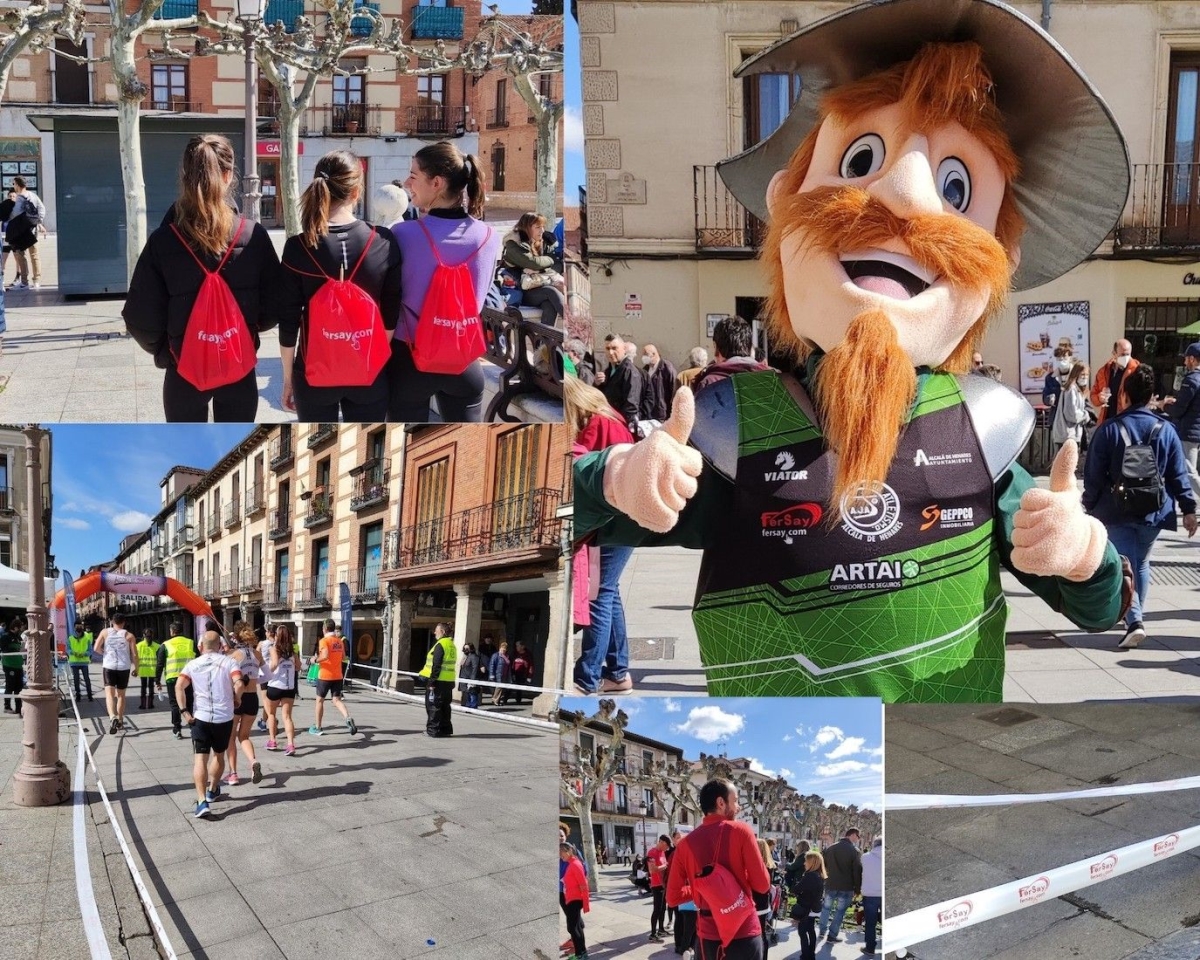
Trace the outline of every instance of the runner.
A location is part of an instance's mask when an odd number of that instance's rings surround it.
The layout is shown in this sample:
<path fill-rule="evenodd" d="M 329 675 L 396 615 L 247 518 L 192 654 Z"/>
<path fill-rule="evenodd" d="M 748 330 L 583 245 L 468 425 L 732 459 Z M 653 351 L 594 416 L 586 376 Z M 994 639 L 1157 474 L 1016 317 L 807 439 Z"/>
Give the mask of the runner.
<path fill-rule="evenodd" d="M 308 729 L 310 734 L 319 736 L 323 734 L 322 726 L 324 707 L 324 700 L 327 695 L 332 697 L 333 704 L 346 720 L 346 724 L 352 735 L 357 734 L 357 726 L 349 714 L 343 700 L 343 678 L 342 663 L 345 656 L 345 647 L 343 639 L 336 635 L 334 620 L 326 619 L 323 624 L 324 635 L 320 641 L 318 653 L 315 661 L 319 666 L 317 681 L 317 699 L 315 707 L 315 724 Z"/>
<path fill-rule="evenodd" d="M 265 682 L 270 679 L 270 651 L 274 643 L 277 626 L 269 623 L 265 628 L 265 639 L 260 640 L 258 647 L 259 658 L 263 675 L 259 682 Z M 267 731 L 267 720 L 268 710 L 266 700 L 262 704 L 260 713 L 257 723 L 257 727 L 262 733 Z M 261 633 L 257 629 L 256 634 Z"/>
<path fill-rule="evenodd" d="M 220 653 L 221 637 L 214 631 L 207 631 L 201 641 L 201 656 L 186 665 L 180 675 L 176 689 L 176 702 L 191 731 L 194 753 L 193 777 L 198 799 L 194 808 L 195 818 L 205 818 L 210 813 L 210 804 L 218 798 L 225 753 L 230 741 L 234 719 L 234 704 L 240 702 L 244 686 L 238 665 L 230 658 Z M 185 705 L 186 694 L 194 689 L 195 713 Z"/>
<path fill-rule="evenodd" d="M 239 785 L 240 779 L 237 771 L 238 747 L 242 750 L 251 764 L 252 783 L 256 785 L 262 781 L 261 763 L 257 760 L 250 736 L 252 725 L 259 708 L 258 682 L 260 671 L 257 652 L 253 645 L 256 639 L 252 629 L 247 625 L 241 623 L 239 631 L 231 637 L 232 648 L 229 657 L 237 664 L 243 680 L 242 692 L 234 712 L 233 733 L 227 748 L 229 772 L 222 781 L 230 786 Z"/>
<path fill-rule="evenodd" d="M 112 626 L 101 631 L 95 646 L 95 654 L 102 656 L 102 670 L 107 708 L 110 721 L 109 734 L 115 734 L 118 729 L 124 730 L 126 691 L 132 667 L 135 645 L 134 636 L 124 629 L 125 619 L 123 614 L 117 613 L 112 616 Z"/>
<path fill-rule="evenodd" d="M 295 729 L 292 715 L 297 690 L 300 659 L 293 642 L 290 631 L 286 625 L 281 625 L 274 631 L 275 639 L 270 652 L 270 678 L 265 691 L 268 716 L 269 738 L 266 745 L 267 751 L 277 750 L 277 728 L 276 711 L 278 705 L 282 705 L 283 721 L 287 736 L 286 756 L 295 756 Z"/>
<path fill-rule="evenodd" d="M 160 688 L 165 679 L 167 696 L 171 706 L 171 717 L 174 739 L 182 739 L 182 730 L 181 710 L 176 700 L 176 689 L 178 678 L 188 662 L 199 655 L 198 647 L 190 638 L 182 635 L 182 624 L 178 621 L 173 621 L 170 625 L 171 636 L 159 649 L 157 656 L 157 678 Z M 186 692 L 186 709 L 192 710 L 193 691 L 189 687 Z"/>

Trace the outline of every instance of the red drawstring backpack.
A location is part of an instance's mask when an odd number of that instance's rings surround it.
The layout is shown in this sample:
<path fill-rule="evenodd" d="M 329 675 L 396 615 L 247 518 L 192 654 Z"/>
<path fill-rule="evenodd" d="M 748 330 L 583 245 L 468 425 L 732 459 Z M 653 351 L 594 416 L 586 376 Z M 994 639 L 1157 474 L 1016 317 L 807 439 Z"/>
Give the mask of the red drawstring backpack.
<path fill-rule="evenodd" d="M 362 253 L 348 277 L 337 279 L 326 274 L 311 251 L 304 247 L 320 273 L 316 275 L 295 271 L 306 276 L 319 276 L 326 281 L 309 300 L 307 334 L 303 346 L 305 380 L 312 386 L 321 387 L 369 386 L 379 377 L 390 356 L 390 341 L 378 304 L 370 295 L 353 281 L 377 235 L 373 229 Z"/>
<path fill-rule="evenodd" d="M 754 917 L 757 922 L 757 912 L 751 895 L 729 869 L 717 860 L 722 841 L 727 841 L 730 829 L 724 826 L 718 826 L 719 835 L 708 864 L 701 868 L 691 882 L 692 889 L 702 897 L 706 908 L 705 915 L 710 915 L 719 932 L 722 954 L 750 918 Z M 761 927 L 756 923 L 755 935 L 761 933 Z"/>
<path fill-rule="evenodd" d="M 430 281 L 419 318 L 412 348 L 413 361 L 418 370 L 429 373 L 460 374 L 474 361 L 484 355 L 486 349 L 473 281 L 469 267 L 470 262 L 489 241 L 492 235 L 490 226 L 482 243 L 463 262 L 451 266 L 443 262 L 433 238 L 424 222 L 417 220 L 425 233 L 438 264 Z"/>
<path fill-rule="evenodd" d="M 245 225 L 245 219 L 239 219 L 238 226 L 230 245 L 216 270 L 209 271 L 173 223 L 171 228 L 205 275 L 187 322 L 180 354 L 175 357 L 178 374 L 200 391 L 207 392 L 241 380 L 255 368 L 257 359 L 253 340 L 240 308 L 227 282 L 220 274 L 235 248 Z"/>

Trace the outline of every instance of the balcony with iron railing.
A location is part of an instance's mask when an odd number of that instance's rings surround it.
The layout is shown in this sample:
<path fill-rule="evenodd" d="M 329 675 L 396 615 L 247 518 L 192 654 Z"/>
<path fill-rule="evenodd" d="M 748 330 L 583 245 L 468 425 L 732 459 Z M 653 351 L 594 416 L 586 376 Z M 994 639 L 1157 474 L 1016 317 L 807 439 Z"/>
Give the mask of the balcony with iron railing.
<path fill-rule="evenodd" d="M 241 520 L 241 504 L 238 498 L 234 498 L 224 507 L 224 524 L 226 528 L 233 528 L 240 524 Z"/>
<path fill-rule="evenodd" d="M 177 554 L 191 550 L 196 538 L 195 528 L 192 524 L 188 524 L 183 527 L 176 530 L 172 538 L 171 547 L 172 554 Z"/>
<path fill-rule="evenodd" d="M 752 256 L 760 247 L 766 235 L 766 225 L 742 206 L 721 180 L 714 166 L 693 166 L 694 176 L 694 200 L 696 244 L 698 250 Z"/>
<path fill-rule="evenodd" d="M 503 108 L 498 109 L 493 108 L 486 111 L 486 129 L 507 128 L 509 125 L 508 112 Z"/>
<path fill-rule="evenodd" d="M 251 564 L 240 571 L 240 587 L 242 591 L 247 592 L 258 591 L 262 586 L 262 577 L 261 564 Z"/>
<path fill-rule="evenodd" d="M 266 508 L 266 501 L 264 485 L 261 483 L 257 483 L 247 489 L 245 496 L 245 516 L 249 518 L 265 510 Z"/>
<path fill-rule="evenodd" d="M 177 113 L 199 113 L 204 111 L 204 106 L 200 102 L 184 100 L 180 97 L 171 96 L 164 99 L 158 99 L 151 95 L 142 103 L 142 109 L 146 111 L 155 111 Z"/>
<path fill-rule="evenodd" d="M 218 536 L 221 530 L 221 521 L 218 509 L 214 509 L 208 521 L 207 528 L 207 534 L 208 538 L 214 538 Z"/>
<path fill-rule="evenodd" d="M 378 136 L 382 133 L 381 120 L 382 108 L 375 104 L 351 103 L 313 106 L 309 108 L 307 128 L 310 134 L 325 136 Z"/>
<path fill-rule="evenodd" d="M 294 447 L 291 434 L 287 433 L 273 438 L 269 446 L 269 465 L 274 471 L 294 461 Z"/>
<path fill-rule="evenodd" d="M 232 571 L 221 576 L 219 580 L 219 586 L 218 591 L 220 595 L 224 597 L 231 596 L 239 592 L 239 571 Z"/>
<path fill-rule="evenodd" d="M 305 578 L 297 587 L 297 594 L 294 598 L 295 605 L 301 609 L 320 609 L 332 607 L 332 579 L 327 575 L 319 575 L 314 577 Z"/>
<path fill-rule="evenodd" d="M 305 528 L 309 529 L 332 522 L 332 500 L 330 496 L 321 490 L 308 498 L 303 523 Z"/>
<path fill-rule="evenodd" d="M 1113 252 L 1141 255 L 1152 252 L 1167 254 L 1200 248 L 1200 163 L 1179 163 L 1175 164 L 1134 164 L 1133 169 L 1132 198 L 1116 231 Z"/>
<path fill-rule="evenodd" d="M 489 559 L 510 558 L 513 554 L 528 553 L 531 559 L 549 558 L 558 554 L 561 521 L 555 517 L 562 491 L 548 488 L 540 488 L 518 496 L 486 504 L 439 519 L 407 527 L 391 532 L 385 553 L 385 570 L 407 570 L 442 563 L 477 563 Z"/>
<path fill-rule="evenodd" d="M 372 459 L 352 470 L 353 488 L 350 509 L 356 512 L 386 502 L 388 498 L 388 487 L 390 480 L 390 462 Z"/>
<path fill-rule="evenodd" d="M 294 31 L 296 19 L 303 17 L 304 9 L 304 0 L 268 0 L 264 17 L 264 24 L 269 27 L 280 21 L 285 25 L 286 32 L 290 33 Z"/>
<path fill-rule="evenodd" d="M 268 539 L 274 541 L 290 537 L 292 533 L 292 515 L 289 507 L 280 507 L 270 511 L 268 526 Z"/>
<path fill-rule="evenodd" d="M 445 137 L 455 135 L 461 127 L 465 131 L 467 119 L 466 106 L 450 106 L 443 104 L 419 104 L 407 107 L 406 134 L 412 137 Z"/>
<path fill-rule="evenodd" d="M 0 487 L 0 513 L 10 513 L 15 512 L 18 502 L 16 496 L 15 489 L 11 487 Z"/>
<path fill-rule="evenodd" d="M 336 436 L 338 431 L 337 424 L 333 423 L 319 423 L 312 429 L 307 438 L 307 446 L 310 451 L 319 447 Z"/>
<path fill-rule="evenodd" d="M 432 39 L 461 40 L 464 36 L 464 11 L 463 7 L 415 5 L 409 8 L 409 21 L 412 39 Z"/>
<path fill-rule="evenodd" d="M 262 605 L 265 610 L 278 610 L 290 607 L 291 599 L 287 581 L 276 583 L 266 584 L 263 588 Z"/>
<path fill-rule="evenodd" d="M 377 563 L 358 570 L 346 580 L 351 593 L 352 603 L 356 605 L 376 605 L 384 603 L 386 598 L 386 585 L 380 581 L 381 566 Z"/>
<path fill-rule="evenodd" d="M 154 15 L 154 19 L 177 19 L 197 16 L 198 10 L 198 0 L 165 0 Z"/>

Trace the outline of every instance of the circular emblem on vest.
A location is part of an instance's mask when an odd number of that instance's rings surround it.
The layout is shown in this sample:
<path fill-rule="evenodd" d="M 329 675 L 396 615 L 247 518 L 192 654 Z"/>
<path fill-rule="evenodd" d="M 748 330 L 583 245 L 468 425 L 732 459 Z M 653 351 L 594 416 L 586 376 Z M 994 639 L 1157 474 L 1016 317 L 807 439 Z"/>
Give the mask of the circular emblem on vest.
<path fill-rule="evenodd" d="M 884 483 L 878 492 L 854 495 L 848 494 L 842 498 L 840 507 L 843 531 L 856 540 L 871 542 L 886 540 L 898 533 L 902 526 L 900 519 L 900 499 L 891 487 Z"/>

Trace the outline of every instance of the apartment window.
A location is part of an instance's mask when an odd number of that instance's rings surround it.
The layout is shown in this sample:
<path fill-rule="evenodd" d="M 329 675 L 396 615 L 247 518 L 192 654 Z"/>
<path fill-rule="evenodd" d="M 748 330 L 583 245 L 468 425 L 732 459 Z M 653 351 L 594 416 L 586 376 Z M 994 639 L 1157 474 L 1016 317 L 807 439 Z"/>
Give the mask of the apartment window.
<path fill-rule="evenodd" d="M 240 550 L 240 545 L 232 545 L 230 555 L 230 570 L 231 576 L 236 577 L 239 572 Z"/>
<path fill-rule="evenodd" d="M 538 76 L 538 92 L 541 97 L 548 99 L 553 99 L 553 84 L 554 74 L 550 73 L 543 73 Z"/>
<path fill-rule="evenodd" d="M 418 552 L 439 546 L 442 541 L 442 527 L 446 520 L 449 458 L 445 458 L 421 467 L 417 473 L 417 499 L 415 548 Z"/>
<path fill-rule="evenodd" d="M 619 812 L 628 812 L 628 803 L 627 786 L 624 784 L 616 784 L 615 797 L 616 805 Z"/>
<path fill-rule="evenodd" d="M 262 545 L 262 536 L 258 535 L 252 539 L 251 550 L 251 568 L 256 582 L 261 575 Z"/>
<path fill-rule="evenodd" d="M 1200 239 L 1200 148 L 1196 131 L 1200 122 L 1200 52 L 1176 52 L 1171 57 L 1165 161 L 1163 242 L 1180 243 Z"/>
<path fill-rule="evenodd" d="M 506 79 L 498 79 L 496 86 L 495 99 L 494 103 L 495 119 L 497 125 L 502 124 L 506 118 L 507 94 L 507 83 Z"/>
<path fill-rule="evenodd" d="M 276 570 L 275 585 L 277 597 L 281 601 L 287 600 L 288 596 L 289 572 L 289 551 L 285 549 L 276 552 Z"/>
<path fill-rule="evenodd" d="M 358 131 L 365 122 L 365 77 L 360 74 L 348 75 L 335 74 L 332 79 L 332 108 L 331 127 L 333 133 L 353 133 Z M 367 61 L 349 60 L 342 63 L 342 67 L 349 70 L 365 69 Z"/>
<path fill-rule="evenodd" d="M 328 493 L 332 492 L 330 483 L 331 469 L 331 458 L 327 457 L 317 463 L 316 478 L 316 484 L 318 489 Z"/>
<path fill-rule="evenodd" d="M 363 581 L 361 585 L 362 589 L 369 592 L 378 589 L 382 557 L 383 523 L 381 521 L 364 527 L 361 534 L 361 555 L 363 559 Z"/>
<path fill-rule="evenodd" d="M 213 524 L 219 523 L 221 510 L 221 497 L 219 488 L 213 490 L 212 501 L 212 508 L 211 515 Z"/>
<path fill-rule="evenodd" d="M 290 482 L 285 480 L 280 483 L 278 489 L 278 497 L 277 506 L 280 512 L 280 517 L 286 519 L 291 513 Z"/>
<path fill-rule="evenodd" d="M 744 138 L 744 147 L 749 148 L 772 134 L 786 118 L 800 94 L 800 76 L 793 74 L 756 74 L 743 78 Z"/>
<path fill-rule="evenodd" d="M 8 454 L 0 454 L 0 509 L 14 510 L 17 506 L 15 492 L 9 485 L 9 459 Z"/>
<path fill-rule="evenodd" d="M 196 589 L 201 592 L 207 592 L 207 587 L 204 582 L 205 578 L 205 569 L 206 565 L 205 560 L 201 559 L 196 562 L 196 576 L 197 578 Z"/>
<path fill-rule="evenodd" d="M 656 817 L 655 804 L 653 792 L 648 788 L 644 788 L 642 801 L 646 808 L 646 816 L 651 817 Z"/>
<path fill-rule="evenodd" d="M 649 751 L 643 751 L 642 756 L 643 772 L 648 772 L 653 768 L 654 758 L 653 752 Z"/>
<path fill-rule="evenodd" d="M 312 549 L 313 563 L 314 596 L 321 597 L 325 596 L 329 583 L 329 541 L 327 537 L 314 541 Z"/>
<path fill-rule="evenodd" d="M 220 588 L 219 579 L 221 575 L 221 562 L 219 553 L 213 553 L 211 560 L 211 569 L 212 577 L 211 592 L 218 592 Z"/>
<path fill-rule="evenodd" d="M 235 506 L 241 501 L 240 492 L 241 488 L 240 481 L 240 472 L 235 472 L 232 476 L 232 484 L 231 501 Z"/>
<path fill-rule="evenodd" d="M 67 56 L 53 56 L 54 84 L 54 102 L 58 104 L 89 104 L 91 100 L 91 84 L 89 58 L 89 40 L 85 39 L 83 44 L 78 46 L 69 40 L 57 36 L 54 40 L 54 50 Z M 68 57 L 79 57 L 82 61 L 68 59 Z"/>
<path fill-rule="evenodd" d="M 187 103 L 187 64 L 151 64 L 151 82 L 152 108 L 161 110 L 182 109 Z"/>
<path fill-rule="evenodd" d="M 491 154 L 492 190 L 499 192 L 505 190 L 505 164 L 506 154 L 505 147 L 498 143 L 493 146 Z"/>
<path fill-rule="evenodd" d="M 431 75 L 419 75 L 417 83 L 418 102 L 422 104 L 444 104 L 445 74 Z M 417 65 L 422 68 L 429 68 L 434 65 L 432 61 L 420 58 Z"/>
<path fill-rule="evenodd" d="M 530 493 L 536 487 L 540 430 L 535 426 L 526 426 L 512 430 L 500 437 L 497 444 L 493 496 L 496 507 L 496 529 L 500 532 L 509 531 L 526 523 L 530 517 L 534 506 Z"/>
<path fill-rule="evenodd" d="M 580 732 L 579 740 L 579 750 L 581 758 L 594 756 L 595 746 L 594 737 L 590 734 Z"/>
<path fill-rule="evenodd" d="M 367 455 L 369 460 L 374 462 L 370 472 L 372 483 L 382 483 L 385 467 L 385 454 L 386 432 L 383 428 L 369 435 L 367 446 Z"/>
<path fill-rule="evenodd" d="M 10 567 L 13 566 L 11 541 L 8 539 L 0 539 L 0 564 Z"/>

